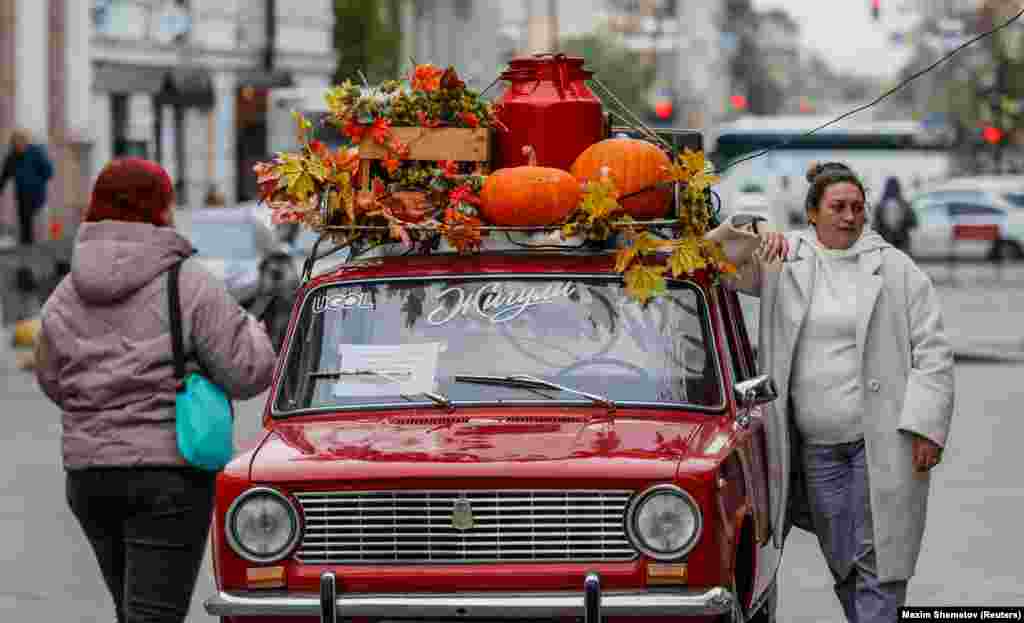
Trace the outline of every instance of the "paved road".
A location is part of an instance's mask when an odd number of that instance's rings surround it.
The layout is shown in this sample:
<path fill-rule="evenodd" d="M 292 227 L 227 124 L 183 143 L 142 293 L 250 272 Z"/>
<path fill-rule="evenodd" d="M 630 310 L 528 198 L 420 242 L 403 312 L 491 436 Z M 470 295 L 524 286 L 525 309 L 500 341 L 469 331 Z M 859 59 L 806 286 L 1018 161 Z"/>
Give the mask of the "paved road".
<path fill-rule="evenodd" d="M 910 588 L 909 603 L 923 605 L 966 604 L 1024 604 L 1024 573 L 1019 566 L 1024 554 L 1019 527 L 1024 501 L 1020 493 L 1019 440 L 1024 439 L 1024 364 L 962 363 L 958 364 L 958 412 L 944 464 L 937 469 L 924 548 L 918 574 Z M 109 622 L 113 619 L 110 601 L 88 546 L 65 504 L 60 459 L 58 414 L 36 388 L 31 376 L 15 368 L 5 338 L 0 337 L 0 394 L 6 434 L 0 436 L 0 455 L 6 468 L 0 476 L 0 557 L 0 620 Z M 962 349 L 1020 355 L 1024 332 L 1013 312 L 1024 308 L 1024 270 L 995 283 L 987 267 L 969 272 L 962 266 L 956 287 L 941 285 L 950 333 Z M 841 611 L 832 593 L 825 564 L 810 536 L 795 530 L 787 548 L 781 580 L 780 620 L 795 623 L 842 621 Z M 214 590 L 208 560 L 203 567 L 189 623 L 213 621 L 202 611 L 201 599 Z M 239 437 L 249 436 L 257 430 L 262 397 L 239 405 Z"/>

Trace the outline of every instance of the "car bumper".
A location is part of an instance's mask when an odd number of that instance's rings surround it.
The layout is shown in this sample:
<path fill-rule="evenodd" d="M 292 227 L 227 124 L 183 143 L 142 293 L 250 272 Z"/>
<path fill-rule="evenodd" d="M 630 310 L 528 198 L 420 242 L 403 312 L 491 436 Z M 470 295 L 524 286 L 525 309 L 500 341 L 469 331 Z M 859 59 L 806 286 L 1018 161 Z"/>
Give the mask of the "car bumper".
<path fill-rule="evenodd" d="M 601 592 L 599 579 L 596 574 L 589 575 L 580 591 L 525 593 L 488 592 L 484 593 L 357 594 L 337 594 L 334 574 L 326 573 L 321 579 L 321 592 L 304 594 L 256 591 L 219 592 L 204 603 L 208 615 L 224 617 L 319 617 L 320 621 L 333 623 L 340 618 L 358 617 L 379 618 L 462 618 L 546 619 L 565 617 L 581 617 L 588 621 L 599 621 L 603 617 L 686 617 L 715 616 L 729 613 L 734 606 L 734 596 L 723 587 Z"/>

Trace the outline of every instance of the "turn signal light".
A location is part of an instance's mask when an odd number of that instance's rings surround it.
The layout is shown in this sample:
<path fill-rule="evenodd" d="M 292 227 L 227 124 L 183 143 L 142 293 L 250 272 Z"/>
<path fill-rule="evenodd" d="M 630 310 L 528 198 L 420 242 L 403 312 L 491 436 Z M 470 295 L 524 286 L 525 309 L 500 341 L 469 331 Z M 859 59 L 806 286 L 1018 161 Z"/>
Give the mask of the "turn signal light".
<path fill-rule="evenodd" d="M 647 583 L 650 585 L 681 585 L 687 583 L 687 567 L 685 563 L 672 564 L 656 563 L 648 563 L 647 568 Z"/>
<path fill-rule="evenodd" d="M 249 588 L 257 589 L 281 588 L 285 587 L 285 568 L 282 566 L 266 567 L 250 568 L 246 570 L 246 579 Z"/>

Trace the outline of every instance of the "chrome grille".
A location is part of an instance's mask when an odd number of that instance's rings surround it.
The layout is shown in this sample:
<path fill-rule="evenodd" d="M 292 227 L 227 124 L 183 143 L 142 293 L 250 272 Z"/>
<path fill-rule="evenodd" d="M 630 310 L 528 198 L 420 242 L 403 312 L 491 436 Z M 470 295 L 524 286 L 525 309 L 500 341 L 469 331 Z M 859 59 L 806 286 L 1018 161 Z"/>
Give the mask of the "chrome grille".
<path fill-rule="evenodd" d="M 297 492 L 304 516 L 305 533 L 296 558 L 306 564 L 390 563 L 454 563 L 558 561 L 626 561 L 638 556 L 624 532 L 624 516 L 631 491 L 509 491 L 485 491 Z M 469 502 L 474 525 L 462 531 L 454 526 L 453 517 L 459 499 Z"/>

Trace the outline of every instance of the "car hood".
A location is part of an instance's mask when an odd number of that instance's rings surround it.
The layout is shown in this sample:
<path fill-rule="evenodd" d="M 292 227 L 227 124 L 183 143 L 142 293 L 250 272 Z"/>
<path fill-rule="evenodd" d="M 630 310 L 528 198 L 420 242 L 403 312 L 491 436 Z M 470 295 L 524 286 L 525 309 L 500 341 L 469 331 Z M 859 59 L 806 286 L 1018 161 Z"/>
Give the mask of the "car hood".
<path fill-rule="evenodd" d="M 356 417 L 314 419 L 309 417 L 272 423 L 272 432 L 261 446 L 252 463 L 251 476 L 255 482 L 308 482 L 333 480 L 354 481 L 419 478 L 434 479 L 463 478 L 570 479 L 574 478 L 673 479 L 682 459 L 702 456 L 710 433 L 718 429 L 718 417 L 708 414 L 671 411 L 629 413 L 623 409 L 611 420 L 603 409 L 579 411 L 546 408 L 542 411 L 516 411 L 514 415 L 461 411 L 450 415 L 433 412 L 397 412 L 388 416 L 363 419 Z"/>

